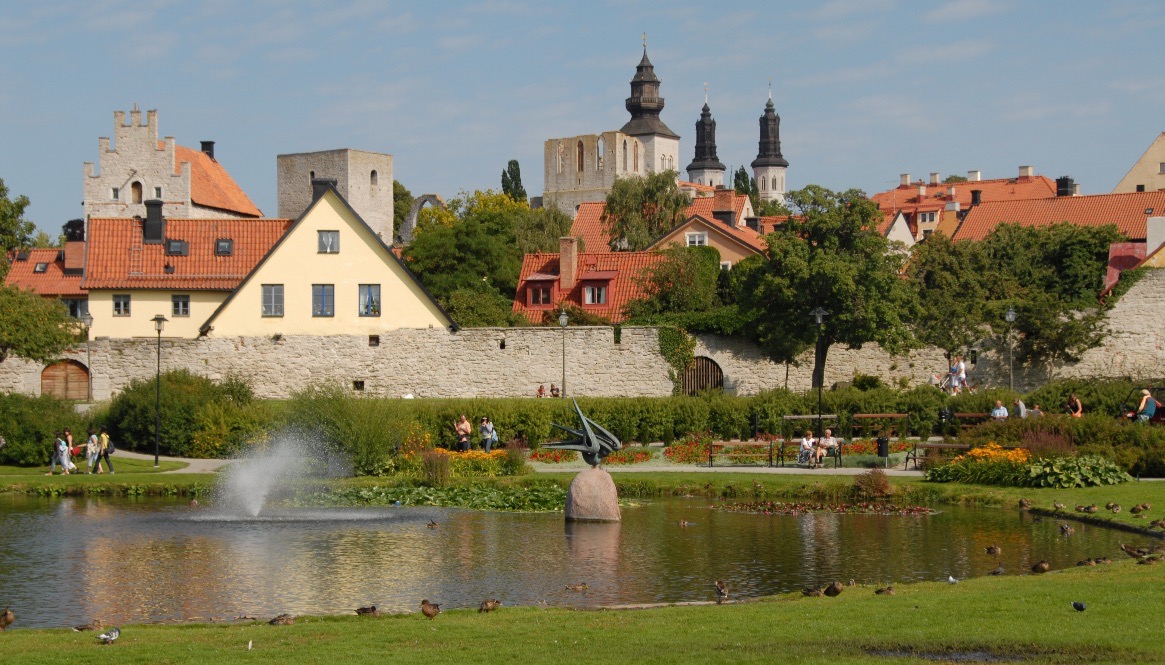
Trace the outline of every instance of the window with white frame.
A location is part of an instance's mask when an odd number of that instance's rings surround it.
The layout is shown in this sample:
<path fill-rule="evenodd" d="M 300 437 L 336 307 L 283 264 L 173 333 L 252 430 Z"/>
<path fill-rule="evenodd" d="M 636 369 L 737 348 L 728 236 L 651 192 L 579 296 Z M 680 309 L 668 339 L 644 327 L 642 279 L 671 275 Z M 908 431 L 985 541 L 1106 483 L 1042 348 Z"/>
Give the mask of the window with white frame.
<path fill-rule="evenodd" d="M 127 317 L 131 315 L 131 298 L 130 294 L 115 294 L 113 297 L 113 315 L 119 317 Z"/>
<path fill-rule="evenodd" d="M 720 267 L 722 271 L 726 271 L 731 269 L 732 265 L 731 261 L 720 261 Z"/>
<path fill-rule="evenodd" d="M 262 316 L 267 317 L 282 317 L 284 314 L 284 284 L 262 284 Z"/>
<path fill-rule="evenodd" d="M 381 284 L 361 284 L 359 287 L 359 316 L 364 317 L 377 317 L 381 315 Z"/>
<path fill-rule="evenodd" d="M 312 284 L 312 317 L 334 317 L 335 299 L 334 284 Z"/>
<path fill-rule="evenodd" d="M 190 295 L 172 295 L 172 316 L 177 317 L 190 317 Z"/>
<path fill-rule="evenodd" d="M 333 230 L 322 230 L 318 232 L 318 253 L 339 253 L 339 231 Z"/>
<path fill-rule="evenodd" d="M 589 305 L 597 305 L 606 304 L 607 300 L 607 288 L 605 285 L 601 286 L 597 285 L 591 285 L 583 287 L 584 297 L 584 304 Z"/>
<path fill-rule="evenodd" d="M 691 232 L 686 234 L 687 246 L 692 247 L 703 246 L 707 246 L 707 234 L 702 232 Z"/>

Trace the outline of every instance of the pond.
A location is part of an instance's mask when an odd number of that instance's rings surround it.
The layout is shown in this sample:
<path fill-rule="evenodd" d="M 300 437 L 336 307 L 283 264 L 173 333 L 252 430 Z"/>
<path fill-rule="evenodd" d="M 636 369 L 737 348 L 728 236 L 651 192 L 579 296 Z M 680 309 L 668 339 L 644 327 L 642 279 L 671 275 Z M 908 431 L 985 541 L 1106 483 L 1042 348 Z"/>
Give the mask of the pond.
<path fill-rule="evenodd" d="M 1009 509 L 944 508 L 935 515 L 814 514 L 797 516 L 752 515 L 713 510 L 705 498 L 655 500 L 624 508 L 622 524 L 564 525 L 562 514 L 482 512 L 441 508 L 361 508 L 266 511 L 258 518 L 244 518 L 182 503 L 104 498 L 44 499 L 0 496 L 0 607 L 11 605 L 19 616 L 16 628 L 71 626 L 99 616 L 106 623 L 227 620 L 246 615 L 346 613 L 370 603 L 390 611 L 415 611 L 422 597 L 442 604 L 443 608 L 474 607 L 485 597 L 498 597 L 507 605 L 595 606 L 713 599 L 712 580 L 727 579 L 734 598 L 770 595 L 852 578 L 865 585 L 984 576 L 1002 562 L 1007 574 L 1026 574 L 1033 562 L 1046 558 L 1056 570 L 1087 557 L 1122 556 L 1117 543 L 1137 537 L 1077 523 L 1072 538 L 1061 537 L 1056 522 Z M 999 558 L 983 553 L 993 542 L 1003 549 Z M 563 588 L 579 581 L 590 586 L 584 593 Z"/>

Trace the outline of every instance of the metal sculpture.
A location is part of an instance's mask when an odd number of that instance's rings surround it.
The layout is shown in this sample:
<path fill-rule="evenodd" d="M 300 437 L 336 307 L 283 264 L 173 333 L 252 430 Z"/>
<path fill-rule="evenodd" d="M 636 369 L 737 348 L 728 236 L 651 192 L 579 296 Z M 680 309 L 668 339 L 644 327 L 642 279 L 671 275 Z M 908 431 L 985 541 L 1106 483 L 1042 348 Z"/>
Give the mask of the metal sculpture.
<path fill-rule="evenodd" d="M 554 427 L 570 434 L 575 438 L 562 441 L 544 444 L 548 448 L 579 451 L 587 463 L 593 467 L 597 467 L 605 457 L 614 452 L 621 449 L 621 443 L 618 438 L 583 414 L 576 401 L 572 400 L 581 425 L 580 430 L 553 423 Z"/>

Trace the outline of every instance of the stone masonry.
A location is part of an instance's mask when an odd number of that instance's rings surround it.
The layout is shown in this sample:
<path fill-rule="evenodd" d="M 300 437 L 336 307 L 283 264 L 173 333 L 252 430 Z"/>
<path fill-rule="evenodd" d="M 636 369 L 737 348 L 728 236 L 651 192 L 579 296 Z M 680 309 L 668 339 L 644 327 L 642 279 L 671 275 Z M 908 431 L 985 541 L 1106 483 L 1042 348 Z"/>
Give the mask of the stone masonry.
<path fill-rule="evenodd" d="M 336 179 L 338 191 L 361 217 L 386 243 L 391 244 L 394 236 L 393 155 L 350 149 L 338 149 L 317 152 L 277 155 L 278 214 L 280 218 L 297 219 L 313 201 L 312 179 Z"/>

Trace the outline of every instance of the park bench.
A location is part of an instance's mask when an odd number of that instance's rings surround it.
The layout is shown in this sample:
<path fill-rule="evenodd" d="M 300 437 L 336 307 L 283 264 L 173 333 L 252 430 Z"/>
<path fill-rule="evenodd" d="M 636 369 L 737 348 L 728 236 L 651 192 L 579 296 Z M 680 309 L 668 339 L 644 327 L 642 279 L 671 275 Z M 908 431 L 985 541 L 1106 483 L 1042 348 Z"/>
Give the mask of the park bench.
<path fill-rule="evenodd" d="M 874 438 L 874 434 L 879 438 L 885 437 L 887 441 L 892 438 L 897 438 L 901 439 L 907 436 L 909 414 L 903 413 L 858 413 L 851 416 L 849 428 L 850 442 L 859 437 Z M 885 459 L 888 466 L 889 454 Z"/>
<path fill-rule="evenodd" d="M 782 416 L 785 431 L 780 443 L 780 466 L 785 466 L 786 453 L 787 449 L 792 448 L 794 452 L 792 459 L 796 460 L 796 452 L 799 447 L 800 443 L 795 433 L 799 424 L 807 421 L 811 423 L 819 420 L 817 433 L 819 437 L 826 425 L 837 430 L 836 424 L 839 420 L 837 414 L 822 414 L 818 415 L 790 415 Z M 830 450 L 830 457 L 834 460 L 835 468 L 841 466 L 841 458 L 842 440 L 838 437 L 838 446 Z"/>
<path fill-rule="evenodd" d="M 714 441 L 709 447 L 709 467 L 713 467 L 716 456 L 726 458 L 730 461 L 738 459 L 765 460 L 768 466 L 773 466 L 773 456 L 774 444 L 773 440 L 764 441 L 764 440 L 751 439 L 744 441 L 737 440 L 725 441 Z"/>

